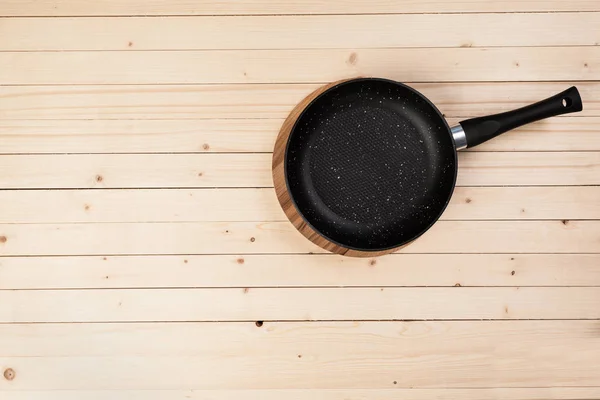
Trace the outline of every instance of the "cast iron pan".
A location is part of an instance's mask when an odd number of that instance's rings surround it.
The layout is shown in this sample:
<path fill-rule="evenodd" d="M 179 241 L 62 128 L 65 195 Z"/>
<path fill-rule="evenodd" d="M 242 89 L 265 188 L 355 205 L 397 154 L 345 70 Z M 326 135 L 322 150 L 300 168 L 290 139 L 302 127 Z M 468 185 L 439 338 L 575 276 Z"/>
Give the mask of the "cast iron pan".
<path fill-rule="evenodd" d="M 511 129 L 541 119 L 582 110 L 582 101 L 575 87 L 532 105 L 505 113 L 462 121 L 451 129 L 438 109 L 423 95 L 406 85 L 386 79 L 360 78 L 332 84 L 318 90 L 298 105 L 283 125 L 275 146 L 273 162 L 273 175 L 278 198 L 287 216 L 299 231 L 321 247 L 336 253 L 357 256 L 373 256 L 392 252 L 418 238 L 438 220 L 451 198 L 457 175 L 457 149 L 475 146 Z"/>

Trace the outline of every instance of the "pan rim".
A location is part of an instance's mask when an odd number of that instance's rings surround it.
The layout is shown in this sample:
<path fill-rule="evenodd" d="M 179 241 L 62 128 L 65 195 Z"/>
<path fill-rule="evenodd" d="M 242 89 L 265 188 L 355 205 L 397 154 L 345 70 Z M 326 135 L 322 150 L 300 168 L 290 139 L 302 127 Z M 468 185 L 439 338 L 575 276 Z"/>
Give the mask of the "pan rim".
<path fill-rule="evenodd" d="M 286 142 L 283 161 L 283 173 L 288 196 L 296 211 L 306 225 L 317 234 L 338 247 L 358 252 L 371 253 L 383 252 L 388 251 L 402 247 L 411 243 L 417 239 L 430 229 L 439 219 L 446 209 L 453 195 L 456 184 L 458 172 L 458 159 L 456 146 L 452 136 L 450 127 L 440 110 L 436 107 L 434 103 L 421 93 L 412 87 L 401 82 L 386 78 L 372 77 L 359 77 L 342 81 L 328 88 L 311 100 L 298 115 L 289 132 Z M 325 95 L 337 89 L 342 86 L 359 82 L 367 82 L 369 81 L 384 82 L 399 86 L 412 92 L 419 97 L 433 109 L 443 123 L 453 148 L 454 170 L 452 181 L 451 189 L 445 202 L 438 215 L 417 234 L 408 239 L 391 246 L 372 248 L 364 248 L 346 245 L 338 241 L 323 233 L 310 222 L 298 206 L 292 192 L 291 193 L 288 172 L 288 154 L 290 142 L 299 123 L 308 110 L 320 99 Z"/>

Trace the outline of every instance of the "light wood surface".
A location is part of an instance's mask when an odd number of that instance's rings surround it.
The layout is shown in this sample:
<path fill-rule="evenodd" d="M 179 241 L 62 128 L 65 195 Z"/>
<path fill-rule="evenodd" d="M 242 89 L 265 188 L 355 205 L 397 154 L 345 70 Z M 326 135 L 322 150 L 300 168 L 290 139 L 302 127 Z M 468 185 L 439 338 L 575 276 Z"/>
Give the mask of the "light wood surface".
<path fill-rule="evenodd" d="M 267 0 L 223 0 L 219 1 L 203 0 L 182 0 L 174 2 L 139 0 L 120 1 L 116 0 L 99 0 L 89 4 L 76 0 L 38 0 L 34 2 L 26 2 L 19 0 L 3 0 L 1 16 L 93 16 L 116 15 L 128 16 L 133 15 L 233 15 L 256 14 L 347 14 L 412 13 L 456 13 L 558 11 L 599 11 L 600 7 L 595 0 L 577 0 L 571 1 L 551 0 L 542 2 L 534 0 L 512 0 L 499 3 L 495 1 L 464 0 L 459 2 L 452 0 L 438 0 L 425 2 L 418 0 L 407 0 L 400 2 L 381 0 L 365 2 L 361 0 L 332 0 L 323 2 L 316 0 L 292 0 L 280 3 Z"/>
<path fill-rule="evenodd" d="M 364 287 L 447 286 L 546 286 L 559 287 L 596 286 L 600 276 L 600 254 L 395 254 L 375 259 L 360 259 L 334 256 L 329 254 L 295 255 L 270 254 L 266 255 L 247 255 L 103 256 L 5 257 L 0 260 L 0 289 L 79 289 L 181 287 L 338 287 L 343 286 Z"/>
<path fill-rule="evenodd" d="M 406 82 L 499 81 L 529 81 L 539 79 L 540 70 L 544 70 L 544 80 L 575 81 L 592 81 L 600 79 L 600 46 L 536 47 L 429 48 L 406 48 L 265 50 L 116 51 L 28 52 L 0 52 L 0 68 L 4 72 L 0 77 L 0 84 L 66 85 L 71 84 L 167 84 L 268 83 L 322 83 L 360 76 L 381 76 Z"/>
<path fill-rule="evenodd" d="M 0 399 L 13 400 L 309 400 L 455 400 L 595 400 L 600 398 L 600 63 L 600 3 L 595 0 L 506 1 L 222 0 L 98 0 L 0 0 L 0 335 Z M 405 81 L 431 99 L 452 124 L 471 117 L 510 110 L 545 98 L 576 84 L 583 98 L 584 112 L 532 124 L 460 154 L 458 188 L 443 218 L 425 236 L 396 254 L 359 260 L 325 253 L 295 230 L 278 205 L 271 176 L 271 152 L 283 121 L 298 102 L 325 83 L 362 75 L 378 76 Z"/>
<path fill-rule="evenodd" d="M 278 118 L 285 119 L 295 105 L 320 85 L 316 84 L 165 85 L 128 85 L 42 86 L 28 85 L 0 86 L 0 121 L 10 120 L 109 120 L 128 120 L 187 119 L 217 119 Z M 527 105 L 559 92 L 572 85 L 576 85 L 585 102 L 584 110 L 576 116 L 600 116 L 600 82 L 501 82 L 411 83 L 411 85 L 432 100 L 447 117 L 472 117 L 505 111 Z M 540 121 L 536 126 L 548 126 L 550 121 Z M 567 116 L 551 120 L 559 123 Z M 272 138 L 274 143 L 276 134 Z"/>
<path fill-rule="evenodd" d="M 271 172 L 271 154 L 248 153 L 244 154 L 223 153 L 213 154 L 49 154 L 42 155 L 14 154 L 0 156 L 0 170 L 12 172 L 8 174 L 0 174 L 0 187 L 8 189 L 123 188 L 242 188 L 273 187 Z M 457 181 L 457 186 L 488 186 L 595 185 L 600 184 L 600 151 L 567 152 L 461 152 L 458 157 L 460 166 Z"/>
<path fill-rule="evenodd" d="M 393 388 L 413 380 L 419 381 L 422 387 L 439 388 L 441 380 L 449 387 L 484 388 L 501 378 L 514 387 L 532 387 L 550 377 L 566 385 L 592 383 L 600 374 L 594 366 L 599 350 L 590 334 L 596 328 L 588 321 L 488 321 L 470 322 L 454 321 L 430 322 L 359 322 L 267 323 L 258 329 L 253 322 L 221 324 L 174 323 L 134 324 L 78 324 L 75 328 L 67 330 L 64 324 L 43 324 L 38 331 L 43 340 L 31 339 L 31 325 L 16 325 L 0 330 L 6 351 L 18 365 L 31 371 L 19 384 L 33 389 L 63 390 L 68 389 L 106 389 L 108 381 L 123 389 L 129 389 L 149 380 L 148 387 L 168 390 L 177 383 L 192 382 L 208 389 L 229 390 L 249 387 L 256 390 L 295 388 L 358 389 Z M 105 371 L 105 380 L 96 380 L 93 373 L 96 364 Z M 521 352 L 530 347 L 531 364 L 520 361 Z M 139 372 L 132 379 L 123 379 L 122 373 L 133 367 Z M 375 374 L 365 366 L 386 365 L 386 371 Z M 535 366 L 538 362 L 545 365 L 548 375 L 541 378 Z M 195 373 L 207 369 L 204 360 L 211 360 L 211 376 Z M 519 344 L 508 344 L 505 337 L 518 338 Z M 80 359 L 81 368 L 73 368 L 72 358 Z M 568 361 L 564 360 L 564 350 L 574 354 Z M 171 372 L 171 379 L 164 379 L 164 367 Z M 232 381 L 228 377 L 234 370 L 239 379 Z M 26 347 L 28 351 L 14 352 L 15 347 Z M 98 346 L 91 346 L 81 338 L 87 338 Z M 161 340 L 166 336 L 173 338 L 168 343 Z M 437 371 L 435 376 L 425 372 L 432 369 Z M 348 345 L 353 347 L 353 353 L 347 353 Z M 318 373 L 319 379 L 312 380 L 313 373 Z M 62 375 L 73 379 L 56 379 Z M 498 360 L 499 353 L 507 360 Z M 55 366 L 44 374 L 50 364 Z"/>
<path fill-rule="evenodd" d="M 0 312 L 0 322 L 6 323 L 23 322 L 151 322 L 174 321 L 253 321 L 340 320 L 344 321 L 369 320 L 406 320 L 559 319 L 600 319 L 600 287 L 549 287 L 545 288 L 505 287 L 397 288 L 376 288 L 329 288 L 325 291 L 320 288 L 262 288 L 162 289 L 50 290 L 0 291 L 0 301 L 6 305 Z M 390 359 L 398 358 L 391 353 Z M 597 375 L 597 371 L 588 371 Z"/>
<path fill-rule="evenodd" d="M 400 397 L 407 400 L 453 400 L 457 398 L 468 400 L 492 400 L 503 399 L 530 400 L 551 399 L 574 400 L 596 400 L 600 395 L 600 391 L 595 387 L 536 387 L 532 388 L 464 388 L 424 389 L 420 388 L 406 389 L 401 388 L 389 389 L 269 389 L 265 390 L 245 389 L 243 393 L 244 399 L 255 400 L 278 400 L 284 397 L 291 400 L 308 400 L 312 399 L 333 400 L 363 399 L 386 400 L 394 400 Z M 175 390 L 42 390 L 6 391 L 4 398 L 11 400 L 102 400 L 107 398 L 119 400 L 234 400 L 240 397 L 240 390 Z"/>
<path fill-rule="evenodd" d="M 273 188 L 237 188 L 209 189 L 146 189 L 124 190 L 119 189 L 89 190 L 72 189 L 64 190 L 0 190 L 0 223 L 69 223 L 132 222 L 140 223 L 157 222 L 194 222 L 287 221 L 285 216 L 273 193 Z M 557 220 L 600 219 L 600 186 L 529 186 L 479 187 L 456 187 L 453 197 L 440 220 Z"/>
<path fill-rule="evenodd" d="M 73 154 L 86 153 L 270 153 L 274 146 L 275 139 L 284 119 L 206 119 L 162 120 L 130 119 L 42 120 L 4 119 L 0 118 L 0 153 L 47 154 L 66 152 Z M 467 151 L 600 151 L 600 117 L 563 117 L 526 126 L 505 134 L 502 139 L 492 140 Z M 452 126 L 464 118 L 448 117 L 448 123 Z"/>
<path fill-rule="evenodd" d="M 0 224 L 0 248 L 3 255 L 72 255 L 133 254 L 229 254 L 318 253 L 324 251 L 300 235 L 289 222 L 256 222 L 188 222 L 148 223 L 48 224 Z M 600 239 L 600 220 L 588 220 L 518 221 L 514 220 L 492 221 L 438 221 L 425 235 L 402 251 L 409 253 L 597 253 Z"/>
<path fill-rule="evenodd" d="M 600 40 L 600 12 L 587 13 L 532 13 L 516 14 L 510 17 L 510 30 L 506 29 L 507 17 L 502 14 L 481 14 L 476 19 L 466 14 L 359 15 L 218 17 L 144 18 L 38 18 L 13 18 L 3 21 L 0 51 L 81 50 L 143 50 L 274 49 L 323 48 L 440 47 L 576 46 L 580 45 L 595 46 Z M 218 30 L 226 31 L 227 35 L 214 35 Z M 401 33 L 410 30 L 410 36 Z"/>
<path fill-rule="evenodd" d="M 439 358 L 452 357 L 475 350 L 477 357 L 485 358 L 506 352 L 517 359 L 518 352 L 538 342 L 539 346 L 532 350 L 532 355 L 547 356 L 561 364 L 561 343 L 569 348 L 575 358 L 567 363 L 573 368 L 577 362 L 599 356 L 600 348 L 592 345 L 596 339 L 591 334 L 597 327 L 596 321 L 566 321 L 554 320 L 532 321 L 381 321 L 266 322 L 259 328 L 253 321 L 224 324 L 180 323 L 109 323 L 69 325 L 52 323 L 48 324 L 4 324 L 0 326 L 0 347 L 4 357 L 59 357 L 172 356 L 176 357 L 209 355 L 254 356 L 303 356 L 298 363 L 316 361 L 318 356 L 379 357 L 397 365 L 408 347 L 415 355 L 415 362 L 420 354 Z M 520 337 L 519 344 L 501 340 L 503 336 Z M 351 342 L 356 346 L 352 354 L 347 354 L 347 347 Z M 89 346 L 85 341 L 89 339 L 100 346 Z M 165 336 L 173 337 L 171 341 L 160 340 Z M 278 354 L 269 354 L 271 348 Z M 600 371 L 589 371 L 597 375 Z M 38 332 L 43 335 L 31 335 Z M 581 351 L 589 346 L 588 351 Z"/>

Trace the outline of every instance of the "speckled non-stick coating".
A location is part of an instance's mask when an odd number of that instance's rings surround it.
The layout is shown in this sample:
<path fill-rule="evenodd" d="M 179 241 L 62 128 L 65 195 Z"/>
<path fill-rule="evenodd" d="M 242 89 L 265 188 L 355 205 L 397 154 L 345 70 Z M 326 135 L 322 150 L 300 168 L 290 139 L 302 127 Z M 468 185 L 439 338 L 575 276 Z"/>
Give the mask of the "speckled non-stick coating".
<path fill-rule="evenodd" d="M 285 165 L 288 188 L 299 213 L 318 232 L 330 240 L 345 247 L 364 250 L 380 250 L 399 246 L 419 236 L 438 219 L 451 197 L 455 182 L 457 169 L 456 152 L 448 126 L 439 111 L 423 96 L 409 87 L 393 81 L 378 79 L 357 79 L 340 84 L 323 93 L 308 106 L 298 119 L 289 138 Z"/>

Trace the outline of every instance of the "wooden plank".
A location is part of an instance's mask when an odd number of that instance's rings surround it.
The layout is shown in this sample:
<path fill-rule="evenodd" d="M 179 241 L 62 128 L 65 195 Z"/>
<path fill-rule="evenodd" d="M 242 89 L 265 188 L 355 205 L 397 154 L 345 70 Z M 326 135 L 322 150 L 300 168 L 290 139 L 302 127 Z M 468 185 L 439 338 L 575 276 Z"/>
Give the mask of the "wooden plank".
<path fill-rule="evenodd" d="M 593 360 L 586 359 L 587 371 L 580 366 L 561 372 L 563 378 L 554 383 L 549 380 L 561 376 L 557 365 L 548 378 L 539 373 L 547 369 L 533 365 L 528 368 L 522 367 L 511 373 L 501 364 L 519 365 L 519 361 L 507 361 L 499 356 L 488 370 L 484 367 L 447 365 L 444 359 L 432 356 L 435 360 L 405 362 L 392 361 L 388 358 L 353 357 L 348 356 L 302 363 L 290 356 L 286 357 L 268 354 L 251 359 L 233 355 L 226 358 L 192 357 L 149 357 L 145 356 L 131 357 L 19 358 L 10 360 L 15 367 L 27 372 L 30 378 L 25 377 L 19 382 L 10 382 L 14 392 L 20 388 L 39 390 L 50 390 L 54 387 L 67 387 L 71 390 L 116 389 L 129 390 L 141 387 L 160 391 L 169 389 L 194 387 L 205 390 L 227 388 L 241 392 L 237 395 L 242 397 L 247 389 L 323 389 L 406 388 L 443 388 L 444 384 L 426 372 L 433 370 L 452 388 L 484 386 L 490 382 L 500 382 L 508 387 L 537 386 L 539 381 L 552 386 L 587 383 L 591 385 L 597 384 L 597 376 L 593 374 Z M 391 364 L 390 369 L 382 371 L 377 363 Z M 464 362 L 458 357 L 449 361 L 455 364 Z M 164 377 L 165 370 L 173 372 L 169 377 Z M 325 370 L 329 371 L 317 376 L 317 372 Z M 523 376 L 515 375 L 522 370 Z M 59 379 L 66 376 L 73 379 Z M 543 355 L 535 359 L 543 360 Z M 422 359 L 417 354 L 414 358 Z"/>
<path fill-rule="evenodd" d="M 600 376 L 600 371 L 595 367 L 600 351 L 596 343 L 597 321 L 481 321 L 473 322 L 446 321 L 442 322 L 378 322 L 266 323 L 259 329 L 252 323 L 204 324 L 200 323 L 140 324 L 84 324 L 4 325 L 0 326 L 3 354 L 0 362 L 20 372 L 13 381 L 0 383 L 5 390 L 169 389 L 198 388 L 219 390 L 246 389 L 344 389 L 348 388 L 373 389 L 448 387 L 472 388 L 493 386 L 499 382 L 508 387 L 562 386 L 594 384 Z M 164 377 L 165 367 L 172 373 Z"/>
<path fill-rule="evenodd" d="M 169 154 L 155 155 L 117 155 L 105 154 L 103 155 L 53 155 L 35 156 L 7 155 L 0 158 L 0 169 L 7 168 L 11 171 L 11 175 L 5 175 L 5 179 L 0 178 L 0 186 L 7 188 L 12 186 L 23 188 L 43 187 L 52 188 L 84 187 L 92 188 L 127 187 L 235 187 L 239 186 L 258 187 L 272 187 L 271 170 L 271 156 L 267 154 L 215 154 L 193 155 L 186 154 L 174 155 Z"/>
<path fill-rule="evenodd" d="M 0 84 L 23 85 L 55 84 L 185 84 L 208 83 L 321 83 L 359 76 L 380 76 L 409 82 L 494 81 L 530 81 L 543 80 L 588 81 L 600 79 L 600 69 L 594 67 L 600 63 L 600 46 L 575 47 L 501 48 L 425 48 L 381 49 L 247 50 L 167 51 L 146 51 L 124 52 L 120 51 L 90 52 L 0 52 L 0 67 L 4 72 L 0 77 Z"/>
<path fill-rule="evenodd" d="M 512 153 L 495 153 L 467 152 L 459 154 L 459 172 L 457 180 L 457 184 L 468 186 L 474 185 L 489 186 L 494 185 L 493 181 L 499 185 L 512 184 L 514 178 L 514 185 L 553 185 L 560 181 L 573 183 L 581 180 L 585 184 L 596 184 L 600 182 L 600 153 L 591 152 L 587 153 L 530 153 L 526 152 Z M 520 179 L 515 179 L 514 173 L 520 175 Z"/>
<path fill-rule="evenodd" d="M 507 133 L 493 140 L 467 151 L 590 151 L 600 147 L 600 120 L 592 117 L 579 117 L 577 118 L 556 118 L 544 120 L 537 123 L 531 124 Z M 460 122 L 450 118 L 449 123 Z"/>
<path fill-rule="evenodd" d="M 313 84 L 253 84 L 249 85 L 131 85 L 109 86 L 0 86 L 0 120 L 65 119 L 69 120 L 148 119 L 206 119 L 285 118 L 296 104 L 320 85 Z M 562 91 L 573 84 L 577 85 L 585 104 L 584 110 L 576 116 L 600 116 L 600 82 L 495 82 L 468 83 L 454 82 L 450 83 L 414 83 L 413 86 L 431 99 L 447 117 L 471 117 L 500 112 L 527 105 Z"/>
<path fill-rule="evenodd" d="M 595 254 L 397 254 L 374 259 L 361 259 L 323 255 L 291 255 L 171 256 L 4 257 L 0 259 L 0 289 L 42 289 L 208 287 L 329 287 L 352 286 L 360 287 L 421 286 L 547 286 L 600 286 L 600 254 Z"/>
<path fill-rule="evenodd" d="M 91 3 L 74 0 L 38 0 L 33 3 L 16 0 L 3 0 L 0 15 L 5 16 L 80 16 L 131 15 L 152 16 L 175 15 L 233 15 L 256 14 L 321 14 L 404 13 L 457 13 L 486 12 L 587 11 L 599 11 L 600 7 L 596 0 L 577 0 L 568 2 L 556 0 L 543 1 L 527 0 L 528 1 L 513 0 L 500 3 L 493 1 L 465 0 L 458 2 L 450 0 L 440 0 L 424 2 L 417 0 L 405 0 L 401 2 L 392 2 L 381 0 L 366 2 L 359 0 L 332 0 L 325 2 L 310 0 L 294 0 L 278 3 L 266 0 L 222 0 L 217 2 L 209 0 L 183 1 L 176 2 L 133 0 L 126 1 L 110 0 L 99 0 Z"/>
<path fill-rule="evenodd" d="M 391 389 L 312 389 L 250 390 L 204 390 L 200 389 L 162 390 L 57 390 L 37 391 L 33 390 L 17 391 L 5 391 L 2 399 L 9 400 L 171 400 L 237 400 L 241 396 L 248 400 L 279 400 L 283 398 L 290 400 L 347 400 L 351 399 L 394 400 L 401 398 L 405 400 L 454 400 L 458 398 L 466 400 L 545 400 L 549 399 L 562 400 L 597 400 L 600 396 L 600 387 L 547 387 L 543 388 L 482 388 L 405 389 L 401 388 Z"/>
<path fill-rule="evenodd" d="M 61 322 L 150 322 L 173 321 L 223 321 L 358 320 L 435 320 L 510 319 L 600 319 L 600 287 L 491 288 L 462 288 L 332 288 L 172 289 L 155 289 L 53 290 L 0 291 L 0 323 Z"/>
<path fill-rule="evenodd" d="M 271 154 L 137 154 L 127 155 L 103 154 L 81 155 L 46 155 L 5 155 L 0 158 L 0 171 L 11 171 L 0 176 L 0 187 L 7 189 L 14 188 L 177 188 L 220 187 L 272 187 Z M 459 170 L 457 184 L 461 186 L 487 186 L 510 185 L 517 186 L 540 185 L 600 185 L 600 152 L 517 152 L 513 153 L 461 152 L 459 156 Z"/>
<path fill-rule="evenodd" d="M 293 16 L 176 17 L 138 18 L 103 17 L 90 19 L 82 18 L 12 18 L 1 20 L 0 51 L 143 50 L 303 49 L 318 48 L 449 47 L 560 46 L 595 45 L 600 42 L 600 13 L 533 13 L 519 14 L 497 13 L 472 15 L 466 14 L 359 15 Z"/>
<path fill-rule="evenodd" d="M 165 85 L 83 86 L 0 86 L 0 116 L 1 120 L 26 119 L 76 119 L 80 120 L 97 119 L 175 119 L 254 118 L 285 118 L 297 102 L 320 86 L 301 84 L 297 85 L 269 84 L 267 85 Z M 593 90 L 600 87 L 592 83 L 580 83 L 584 85 L 592 85 L 590 96 L 595 96 Z M 600 115 L 600 97 L 598 100 L 598 115 Z M 561 88 L 567 88 L 569 83 L 562 83 Z M 475 95 L 476 91 L 472 89 L 471 94 Z M 509 94 L 505 93 L 504 102 Z"/>
<path fill-rule="evenodd" d="M 116 222 L 159 222 L 228 221 L 283 221 L 287 220 L 277 201 L 273 188 L 259 189 L 145 189 L 123 190 L 119 189 L 93 190 L 46 190 L 40 191 L 6 190 L 0 191 L 0 209 L 5 210 L 0 216 L 0 222 L 7 223 Z M 587 187 L 581 191 L 582 196 L 587 197 L 589 191 Z M 563 199 L 568 202 L 572 196 L 567 194 Z M 590 214 L 594 212 L 584 205 Z M 600 195 L 600 186 L 596 194 Z M 560 201 L 556 206 L 562 206 Z M 574 213 L 577 207 L 572 207 Z"/>
<path fill-rule="evenodd" d="M 214 152 L 272 152 L 274 141 L 282 124 L 283 119 L 217 119 L 213 120 L 12 120 L 0 121 L 0 153 L 40 153 L 167 153 L 191 152 L 195 153 Z M 600 151 L 600 117 L 578 117 L 574 118 L 556 118 L 529 125 L 468 151 Z M 456 118 L 449 118 L 448 122 L 453 125 L 460 121 Z"/>
<path fill-rule="evenodd" d="M 93 190 L 4 190 L 0 191 L 0 223 L 64 223 L 87 222 L 150 222 L 241 221 L 288 221 L 285 216 L 271 188 L 257 189 L 146 189 L 124 190 L 119 189 Z M 460 187 L 455 190 L 453 197 L 441 220 L 515 220 L 600 219 L 600 186 L 550 187 Z"/>
<path fill-rule="evenodd" d="M 407 350 L 424 358 L 429 355 L 461 358 L 467 362 L 467 356 L 478 358 L 477 362 L 491 363 L 488 358 L 500 356 L 506 361 L 512 359 L 529 358 L 529 367 L 537 367 L 532 359 L 543 354 L 553 360 L 567 352 L 572 353 L 574 358 L 566 361 L 563 356 L 560 361 L 570 363 L 585 362 L 600 356 L 600 347 L 593 345 L 598 339 L 595 335 L 598 325 L 598 321 L 438 321 L 266 322 L 259 328 L 253 322 L 209 323 L 191 323 L 37 324 L 0 324 L 0 351 L 5 358 L 31 357 L 47 358 L 54 357 L 156 356 L 188 356 L 225 357 L 233 355 L 248 357 L 275 354 L 285 357 L 301 354 L 307 363 L 313 357 L 329 358 L 348 354 L 347 347 L 353 347 L 352 356 L 395 359 L 397 363 L 408 358 Z M 535 342 L 537 351 L 527 352 Z M 521 338 L 517 344 L 514 340 L 515 336 Z M 99 346 L 89 346 L 96 342 Z M 594 375 L 600 373 L 596 368 Z M 381 364 L 382 369 L 389 367 Z"/>
<path fill-rule="evenodd" d="M 473 219 L 471 220 L 503 219 L 600 219 L 600 187 L 596 186 L 588 187 L 515 187 L 509 188 L 475 187 L 464 187 L 456 188 L 450 203 L 442 216 L 443 220 Z"/>
<path fill-rule="evenodd" d="M 275 140 L 283 119 L 211 119 L 209 120 L 18 120 L 0 121 L 0 153 L 153 153 L 256 152 L 272 152 Z M 595 127 L 577 123 L 565 129 L 574 135 L 573 141 L 580 136 L 582 141 L 588 144 L 595 139 L 596 135 L 589 134 Z M 560 118 L 568 121 L 575 118 Z"/>
<path fill-rule="evenodd" d="M 68 224 L 0 224 L 0 255 L 8 256 L 27 255 L 79 255 L 210 254 L 263 254 L 325 252 L 297 232 L 289 222 L 204 222 L 180 223 L 138 223 Z M 439 221 L 421 238 L 401 251 L 404 253 L 600 253 L 600 221 L 565 221 Z"/>

